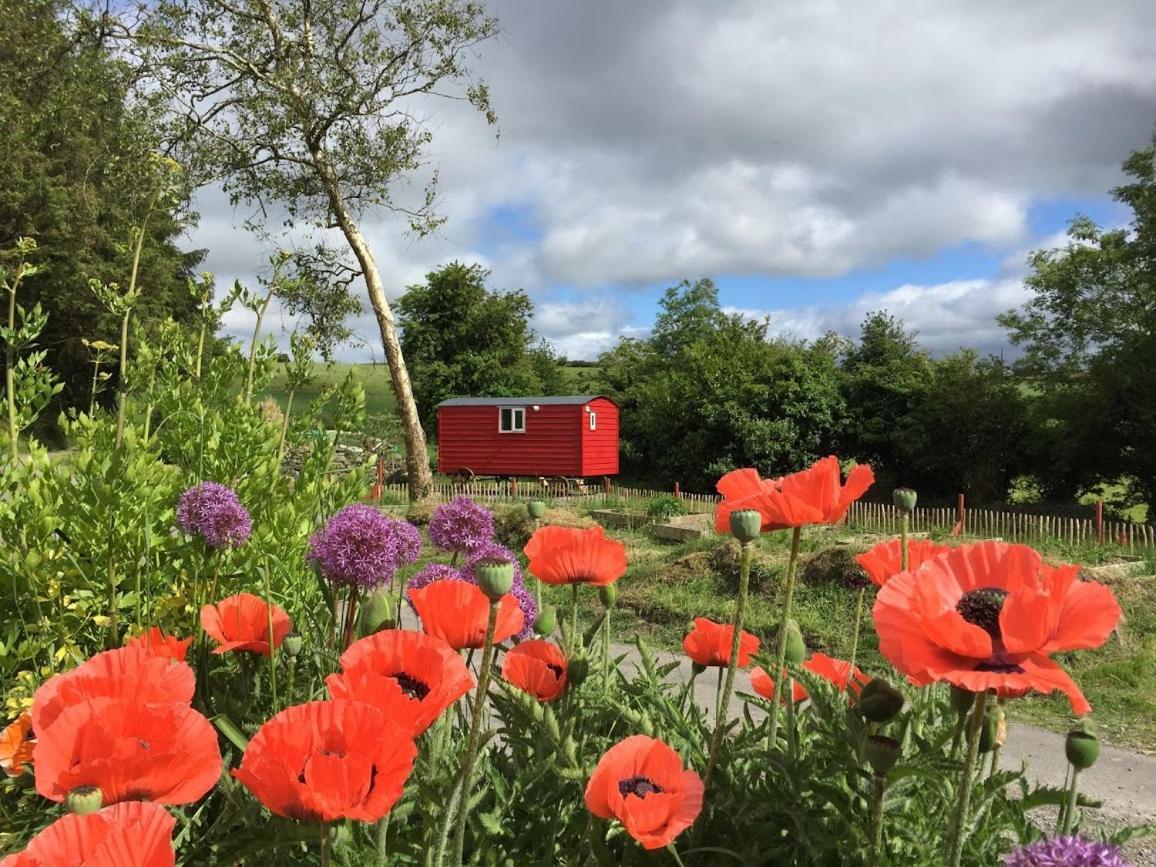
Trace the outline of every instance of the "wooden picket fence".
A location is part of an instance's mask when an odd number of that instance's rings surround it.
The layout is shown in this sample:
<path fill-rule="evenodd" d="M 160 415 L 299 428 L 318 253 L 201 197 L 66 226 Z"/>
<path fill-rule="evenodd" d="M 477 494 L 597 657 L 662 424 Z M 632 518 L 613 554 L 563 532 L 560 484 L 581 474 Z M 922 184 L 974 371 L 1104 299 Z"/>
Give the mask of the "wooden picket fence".
<path fill-rule="evenodd" d="M 1073 544 L 1106 544 L 1130 551 L 1156 548 L 1156 528 L 1148 524 L 1102 520 L 1102 511 L 1098 510 L 1099 518 L 1077 518 L 965 507 L 961 497 L 956 507 L 917 507 L 911 517 L 911 531 L 915 533 L 945 533 L 978 538 L 999 538 L 1011 541 L 1058 540 Z M 641 506 L 657 496 L 675 494 L 685 503 L 690 513 L 712 512 L 720 498 L 716 495 L 682 492 L 677 485 L 672 492 L 620 486 L 605 482 L 580 485 L 551 481 L 492 481 L 440 482 L 434 485 L 434 499 L 445 502 L 459 495 L 497 504 L 523 503 L 535 497 L 555 502 L 622 504 L 628 506 Z M 900 525 L 900 512 L 891 504 L 858 501 L 852 505 L 845 520 L 848 527 L 859 531 L 898 534 Z M 398 503 L 409 502 L 405 484 L 384 484 L 374 489 L 383 501 Z"/>
<path fill-rule="evenodd" d="M 982 538 L 999 538 L 1010 541 L 1058 540 L 1072 544 L 1097 544 L 1116 545 L 1128 551 L 1156 548 L 1156 529 L 1151 525 L 1101 519 L 1098 527 L 1096 518 L 1077 518 L 985 509 L 957 508 L 917 507 L 911 517 L 911 531 L 918 533 L 943 532 Z M 894 505 L 859 501 L 853 504 L 846 518 L 848 526 L 864 531 L 898 534 L 900 526 L 900 512 Z"/>

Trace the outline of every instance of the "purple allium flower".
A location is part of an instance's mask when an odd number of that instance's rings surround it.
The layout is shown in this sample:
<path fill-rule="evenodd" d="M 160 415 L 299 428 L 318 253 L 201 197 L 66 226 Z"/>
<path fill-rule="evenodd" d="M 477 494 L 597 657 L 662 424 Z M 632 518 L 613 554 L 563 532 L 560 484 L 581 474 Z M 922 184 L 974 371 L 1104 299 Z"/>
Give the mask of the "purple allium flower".
<path fill-rule="evenodd" d="M 1125 859 L 1120 849 L 1116 845 L 1088 840 L 1077 836 L 1062 836 L 1038 841 L 1017 849 L 1005 857 L 1005 867 L 1131 867 L 1131 862 Z"/>
<path fill-rule="evenodd" d="M 444 579 L 457 580 L 466 580 L 459 570 L 452 566 L 442 563 L 429 563 L 409 579 L 406 586 L 407 596 L 410 591 L 422 588 L 435 581 Z"/>
<path fill-rule="evenodd" d="M 327 580 L 336 585 L 371 588 L 391 581 L 399 565 L 416 560 L 420 547 L 420 537 L 415 529 L 405 522 L 389 518 L 373 507 L 363 504 L 353 504 L 340 509 L 310 539 L 308 557 Z"/>
<path fill-rule="evenodd" d="M 494 533 L 494 517 L 492 512 L 466 497 L 458 497 L 437 507 L 428 525 L 428 532 L 433 543 L 442 550 L 464 553 L 470 553 L 483 544 L 492 541 Z"/>
<path fill-rule="evenodd" d="M 538 617 L 539 611 L 539 606 L 533 594 L 522 582 L 518 580 L 510 592 L 518 602 L 524 617 L 524 627 L 515 637 L 519 641 L 527 639 L 534 635 L 533 627 Z"/>
<path fill-rule="evenodd" d="M 177 522 L 181 529 L 191 535 L 200 536 L 210 548 L 217 549 L 243 545 L 248 539 L 252 530 L 252 519 L 233 490 L 219 483 L 208 481 L 194 486 L 181 494 L 177 509 Z"/>

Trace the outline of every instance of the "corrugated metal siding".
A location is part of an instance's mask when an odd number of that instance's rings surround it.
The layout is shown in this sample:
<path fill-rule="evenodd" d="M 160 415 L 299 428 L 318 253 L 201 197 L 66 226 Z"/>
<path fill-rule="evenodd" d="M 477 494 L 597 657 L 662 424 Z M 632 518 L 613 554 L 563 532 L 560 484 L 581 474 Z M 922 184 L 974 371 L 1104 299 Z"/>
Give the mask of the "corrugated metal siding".
<path fill-rule="evenodd" d="M 596 413 L 596 429 L 591 432 L 587 418 L 583 417 L 582 444 L 582 476 L 615 476 L 619 471 L 619 409 L 612 401 L 600 397 L 592 400 L 589 404 L 590 409 Z"/>
<path fill-rule="evenodd" d="M 540 411 L 526 410 L 525 433 L 499 433 L 499 402 L 489 406 L 440 406 L 438 411 L 439 423 L 439 471 L 448 475 L 466 468 L 479 475 L 540 476 L 546 475 L 582 476 L 582 433 L 586 420 L 581 405 L 542 405 Z"/>

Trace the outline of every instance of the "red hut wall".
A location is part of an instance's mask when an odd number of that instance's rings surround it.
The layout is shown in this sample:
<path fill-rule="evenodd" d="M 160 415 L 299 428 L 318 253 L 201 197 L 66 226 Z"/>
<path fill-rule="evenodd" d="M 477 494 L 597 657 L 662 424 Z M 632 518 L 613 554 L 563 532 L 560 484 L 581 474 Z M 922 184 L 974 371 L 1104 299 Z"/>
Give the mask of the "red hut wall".
<path fill-rule="evenodd" d="M 486 406 L 445 406 L 439 408 L 439 471 L 448 474 L 467 468 L 480 475 L 536 476 L 540 475 L 583 476 L 582 441 L 585 419 L 582 405 L 541 405 L 538 411 L 525 406 L 525 433 L 499 433 L 500 402 Z"/>
<path fill-rule="evenodd" d="M 582 469 L 580 474 L 587 477 L 616 475 L 619 471 L 619 409 L 615 403 L 605 398 L 596 398 L 586 405 L 590 412 L 578 407 L 584 417 L 582 428 Z M 590 413 L 595 416 L 595 427 L 591 431 L 589 421 Z"/>

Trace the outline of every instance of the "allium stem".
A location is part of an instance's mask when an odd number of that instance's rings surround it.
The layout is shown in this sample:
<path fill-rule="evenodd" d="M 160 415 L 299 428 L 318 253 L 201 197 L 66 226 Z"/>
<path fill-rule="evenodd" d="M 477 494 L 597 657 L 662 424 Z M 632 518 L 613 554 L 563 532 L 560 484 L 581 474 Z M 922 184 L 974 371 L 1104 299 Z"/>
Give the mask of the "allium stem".
<path fill-rule="evenodd" d="M 883 834 L 883 822 L 884 814 L 883 807 L 885 787 L 885 776 L 876 774 L 874 778 L 874 800 L 873 827 L 870 864 L 874 867 L 880 863 L 880 855 L 882 850 Z"/>
<path fill-rule="evenodd" d="M 976 693 L 967 731 L 967 754 L 961 775 L 956 807 L 951 826 L 948 867 L 960 867 L 969 811 L 973 779 L 977 762 L 980 731 L 984 722 L 987 700 L 987 692 Z"/>
<path fill-rule="evenodd" d="M 860 636 L 862 617 L 865 598 L 866 588 L 860 588 L 857 595 L 856 608 L 853 635 L 853 642 L 850 657 L 850 670 L 852 677 L 855 669 Z"/>
<path fill-rule="evenodd" d="M 459 805 L 459 812 L 452 864 L 460 867 L 463 858 L 465 833 L 468 822 L 470 782 L 481 733 L 482 721 L 482 714 L 488 689 L 494 654 L 494 636 L 496 629 L 500 599 L 491 601 L 490 606 L 481 669 L 478 676 L 478 686 L 474 704 L 469 738 L 464 758 L 458 799 Z"/>
<path fill-rule="evenodd" d="M 738 663 L 744 614 L 747 601 L 752 555 L 752 544 L 746 541 L 741 547 L 741 567 L 738 594 L 733 622 L 732 644 L 726 676 L 721 698 L 716 707 L 716 719 L 706 772 L 704 778 L 704 789 L 708 791 L 716 765 L 724 731 Z"/>
<path fill-rule="evenodd" d="M 774 686 L 771 699 L 771 715 L 768 741 L 772 746 L 776 744 L 779 716 L 779 701 L 784 679 L 782 675 L 785 665 L 787 637 L 787 630 L 790 619 L 796 580 L 798 558 L 801 536 L 801 527 L 794 527 L 793 532 L 787 574 L 787 582 L 782 614 L 777 641 L 776 666 L 773 674 Z"/>

